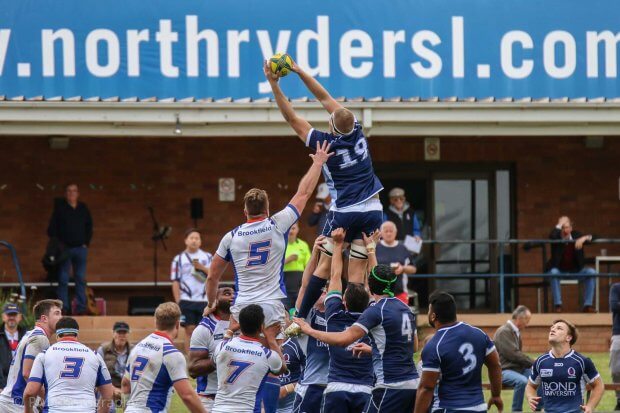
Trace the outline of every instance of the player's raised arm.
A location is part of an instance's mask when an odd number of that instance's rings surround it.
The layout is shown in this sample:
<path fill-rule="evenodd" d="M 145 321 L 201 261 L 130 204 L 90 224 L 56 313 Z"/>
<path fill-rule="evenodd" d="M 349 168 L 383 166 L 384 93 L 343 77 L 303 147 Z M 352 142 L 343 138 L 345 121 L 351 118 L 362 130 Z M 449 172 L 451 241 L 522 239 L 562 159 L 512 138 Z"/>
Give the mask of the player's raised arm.
<path fill-rule="evenodd" d="M 272 73 L 267 61 L 264 61 L 264 72 L 273 92 L 277 104 L 284 118 L 287 122 L 295 131 L 300 139 L 305 143 L 308 135 L 312 127 L 305 119 L 297 115 L 292 106 L 278 84 L 279 76 Z"/>
<path fill-rule="evenodd" d="M 322 171 L 322 167 L 333 154 L 334 153 L 329 153 L 330 146 L 325 140 L 321 144 L 317 143 L 315 154 L 309 154 L 313 161 L 312 165 L 299 183 L 298 190 L 289 203 L 294 207 L 295 207 L 298 213 L 301 214 L 307 202 L 313 194 Z"/>
<path fill-rule="evenodd" d="M 366 335 L 366 332 L 360 327 L 356 325 L 349 326 L 345 331 L 337 332 L 330 332 L 315 330 L 304 320 L 299 318 L 294 318 L 295 323 L 299 325 L 303 333 L 312 337 L 329 345 L 344 347 L 349 345 L 360 339 Z"/>
<path fill-rule="evenodd" d="M 344 107 L 334 99 L 328 92 L 317 80 L 302 69 L 293 61 L 291 70 L 298 74 L 301 79 L 309 90 L 316 98 L 326 110 L 330 114 L 339 109 Z"/>
<path fill-rule="evenodd" d="M 208 308 L 210 311 L 214 311 L 217 304 L 217 293 L 219 282 L 228 264 L 228 262 L 220 255 L 225 248 L 224 244 L 229 244 L 228 233 L 222 240 L 217 252 L 214 255 L 213 260 L 210 266 L 210 270 L 206 282 L 206 291 L 208 304 Z"/>
<path fill-rule="evenodd" d="M 334 244 L 333 248 L 331 268 L 331 275 L 329 285 L 329 293 L 334 292 L 342 293 L 342 278 L 343 260 L 342 253 L 345 235 L 345 230 L 341 228 L 337 228 L 331 233 Z"/>

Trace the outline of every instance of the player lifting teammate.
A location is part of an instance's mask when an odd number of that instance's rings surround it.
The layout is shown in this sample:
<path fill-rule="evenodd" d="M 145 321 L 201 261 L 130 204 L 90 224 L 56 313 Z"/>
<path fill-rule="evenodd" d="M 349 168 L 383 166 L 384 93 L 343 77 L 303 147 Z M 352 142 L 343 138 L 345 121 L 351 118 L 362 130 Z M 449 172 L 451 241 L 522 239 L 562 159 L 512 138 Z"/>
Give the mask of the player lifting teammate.
<path fill-rule="evenodd" d="M 339 103 L 322 87 L 318 81 L 304 71 L 291 60 L 291 70 L 296 73 L 329 114 L 329 132 L 318 131 L 296 113 L 278 83 L 279 74 L 274 74 L 266 61 L 264 67 L 264 73 L 271 87 L 277 104 L 284 118 L 308 147 L 312 148 L 318 143 L 329 142 L 335 155 L 327 161 L 323 173 L 332 197 L 335 201 L 328 215 L 323 235 L 330 237 L 332 229 L 341 228 L 346 230 L 345 242 L 352 243 L 348 271 L 348 282 L 363 283 L 367 265 L 367 255 L 362 238 L 362 233 L 370 234 L 380 227 L 383 218 L 382 207 L 377 194 L 384 188 L 374 172 L 367 142 L 360 125 L 353 114 Z M 309 281 L 299 313 L 300 317 L 305 318 L 308 312 L 318 298 L 330 274 L 330 257 L 333 244 L 329 238 L 315 274 Z"/>

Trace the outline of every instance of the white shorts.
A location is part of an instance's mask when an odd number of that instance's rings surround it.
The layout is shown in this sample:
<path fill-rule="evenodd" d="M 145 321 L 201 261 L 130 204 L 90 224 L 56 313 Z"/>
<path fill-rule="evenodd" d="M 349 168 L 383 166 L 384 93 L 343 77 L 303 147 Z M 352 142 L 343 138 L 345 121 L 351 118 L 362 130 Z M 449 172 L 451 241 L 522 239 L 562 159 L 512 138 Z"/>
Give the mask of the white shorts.
<path fill-rule="evenodd" d="M 199 396 L 201 403 L 207 412 L 211 412 L 214 404 L 214 398 L 210 398 L 202 396 Z"/>
<path fill-rule="evenodd" d="M 269 326 L 279 322 L 281 324 L 282 330 L 285 328 L 285 318 L 286 310 L 283 304 L 280 300 L 271 300 L 254 304 L 260 305 L 263 310 L 265 318 L 264 325 Z M 238 323 L 239 320 L 239 314 L 242 309 L 249 305 L 255 303 L 247 303 L 243 304 L 236 304 L 231 307 L 231 314 Z M 281 332 L 277 338 L 281 339 L 285 337 Z"/>
<path fill-rule="evenodd" d="M 11 401 L 7 401 L 4 399 L 0 399 L 0 412 L 5 413 L 23 413 L 25 409 L 23 405 L 19 405 L 15 404 Z M 35 412 L 39 411 L 35 407 Z"/>

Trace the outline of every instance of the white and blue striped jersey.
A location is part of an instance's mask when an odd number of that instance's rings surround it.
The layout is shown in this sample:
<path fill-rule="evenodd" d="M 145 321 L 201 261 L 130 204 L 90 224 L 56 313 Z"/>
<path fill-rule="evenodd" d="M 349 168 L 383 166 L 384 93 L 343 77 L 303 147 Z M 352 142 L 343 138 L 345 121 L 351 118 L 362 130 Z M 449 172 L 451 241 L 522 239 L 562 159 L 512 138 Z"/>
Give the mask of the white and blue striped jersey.
<path fill-rule="evenodd" d="M 0 396 L 0 402 L 18 405 L 23 405 L 23 392 L 26 386 L 26 381 L 23 376 L 23 364 L 26 359 L 30 359 L 34 360 L 38 354 L 48 349 L 50 345 L 49 340 L 45 332 L 42 328 L 38 326 L 24 334 L 18 345 L 15 356 L 12 361 L 7 379 L 7 383 Z"/>
<path fill-rule="evenodd" d="M 488 408 L 483 397 L 481 371 L 486 357 L 495 350 L 494 342 L 483 331 L 464 322 L 460 322 L 455 325 L 439 329 L 430 341 L 423 348 L 421 356 L 423 371 L 439 372 L 440 376 L 435 407 L 451 410 L 457 409 L 486 412 Z"/>
<path fill-rule="evenodd" d="M 216 253 L 222 258 L 232 263 L 235 276 L 236 294 L 234 304 L 241 305 L 282 299 L 286 297 L 283 272 L 285 254 L 290 227 L 299 219 L 299 213 L 295 207 L 289 204 L 283 210 L 268 218 L 257 220 L 250 220 L 226 234 L 221 241 Z"/>
<path fill-rule="evenodd" d="M 111 383 L 111 377 L 103 359 L 91 349 L 72 338 L 63 338 L 37 356 L 30 374 L 29 381 L 42 383 L 46 390 L 45 413 L 95 413 L 97 409 L 97 401 L 94 388 Z"/>
<path fill-rule="evenodd" d="M 203 318 L 192 334 L 190 342 L 190 351 L 208 351 L 210 357 L 212 358 L 217 346 L 221 343 L 224 338 L 224 334 L 229 325 L 229 321 L 218 319 L 213 313 L 208 316 Z M 199 395 L 216 395 L 218 385 L 217 376 L 217 370 L 205 376 L 197 377 L 197 385 L 196 390 Z"/>
<path fill-rule="evenodd" d="M 319 131 L 313 128 L 309 132 L 306 139 L 306 145 L 311 149 L 315 149 L 317 144 L 326 141 L 331 144 L 330 150 L 336 154 L 329 158 L 323 168 L 323 174 L 333 201 L 332 210 L 345 212 L 348 208 L 362 203 L 371 198 L 384 188 L 374 172 L 367 141 L 362 130 L 362 126 L 355 120 L 354 129 L 350 134 L 341 136 Z"/>
<path fill-rule="evenodd" d="M 137 344 L 129 355 L 125 376 L 130 380 L 132 390 L 124 413 L 158 413 L 167 411 L 170 402 L 174 382 L 181 380 L 188 379 L 185 358 L 181 352 L 177 350 L 168 336 L 160 332 L 154 332 Z"/>
<path fill-rule="evenodd" d="M 230 340 L 221 342 L 214 354 L 217 368 L 218 384 L 218 389 L 213 408 L 211 413 L 261 413 L 261 400 L 257 395 L 261 392 L 269 373 L 278 374 L 282 366 L 282 360 L 278 354 L 266 348 L 256 339 L 241 335 Z"/>
<path fill-rule="evenodd" d="M 532 367 L 532 372 L 529 380 L 534 384 L 542 386 L 542 396 L 545 412 L 554 413 L 577 413 L 581 411 L 580 407 L 584 402 L 585 390 L 582 386 L 582 381 L 588 384 L 592 383 L 600 376 L 592 360 L 572 350 L 562 357 L 556 358 L 551 351 L 539 357 Z"/>
<path fill-rule="evenodd" d="M 396 298 L 383 298 L 366 309 L 354 324 L 364 330 L 372 338 L 373 364 L 376 377 L 376 387 L 380 387 L 400 389 L 417 389 L 419 378 L 413 358 L 414 350 L 414 340 L 417 333 L 416 318 L 408 306 Z"/>
<path fill-rule="evenodd" d="M 327 385 L 328 381 L 329 365 L 329 346 L 325 343 L 316 339 L 313 337 L 304 335 L 298 338 L 299 344 L 306 356 L 306 365 L 302 375 L 301 384 L 306 385 L 316 384 L 321 385 Z M 312 308 L 306 320 L 314 330 L 326 331 L 327 325 L 325 313 L 313 308 Z"/>
<path fill-rule="evenodd" d="M 179 254 L 173 259 L 171 267 L 171 281 L 175 281 L 179 282 L 180 294 L 180 299 L 187 301 L 205 302 L 207 299 L 205 285 L 205 279 L 202 277 L 193 276 L 193 260 L 197 260 L 203 265 L 208 268 L 211 264 L 213 258 L 211 254 L 200 249 L 195 253 L 183 252 Z"/>

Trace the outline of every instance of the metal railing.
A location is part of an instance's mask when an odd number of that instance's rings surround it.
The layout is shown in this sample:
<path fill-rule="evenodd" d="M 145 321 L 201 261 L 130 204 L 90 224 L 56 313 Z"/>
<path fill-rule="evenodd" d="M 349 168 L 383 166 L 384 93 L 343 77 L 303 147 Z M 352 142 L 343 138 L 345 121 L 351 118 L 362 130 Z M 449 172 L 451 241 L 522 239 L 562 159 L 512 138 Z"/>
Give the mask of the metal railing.
<path fill-rule="evenodd" d="M 475 240 L 424 240 L 424 244 L 432 246 L 438 245 L 485 244 L 496 248 L 489 248 L 489 259 L 482 259 L 478 260 L 474 257 L 467 260 L 460 260 L 464 263 L 468 263 L 473 260 L 477 262 L 489 264 L 489 273 L 446 273 L 410 274 L 409 278 L 459 279 L 499 279 L 500 298 L 499 303 L 499 310 L 501 313 L 505 312 L 505 284 L 506 278 L 549 278 L 558 276 L 544 272 L 536 273 L 527 273 L 505 272 L 505 259 L 506 255 L 504 252 L 505 247 L 516 246 L 522 244 L 531 248 L 543 247 L 543 257 L 546 256 L 545 249 L 547 245 L 556 244 L 564 244 L 575 243 L 575 240 L 530 239 L 477 239 Z M 614 238 L 598 238 L 588 242 L 587 245 L 598 244 L 620 244 L 620 239 Z M 594 277 L 620 277 L 620 273 L 597 273 Z M 491 272 L 492 262 L 498 262 L 498 268 L 497 272 Z M 438 263 L 436 259 L 434 263 Z"/>
<path fill-rule="evenodd" d="M 22 312 L 26 313 L 26 291 L 24 282 L 19 261 L 15 248 L 9 243 L 5 241 L 0 241 L 0 246 L 8 249 L 11 255 L 12 259 L 17 275 L 21 293 L 21 296 L 24 297 L 22 304 Z"/>

